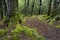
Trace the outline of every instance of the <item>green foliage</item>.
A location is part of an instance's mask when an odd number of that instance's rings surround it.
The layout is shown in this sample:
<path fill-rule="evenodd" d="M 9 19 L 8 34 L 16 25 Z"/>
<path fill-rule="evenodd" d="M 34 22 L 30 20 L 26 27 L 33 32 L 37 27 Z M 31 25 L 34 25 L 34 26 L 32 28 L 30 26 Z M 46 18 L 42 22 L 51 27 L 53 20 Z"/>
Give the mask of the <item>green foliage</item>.
<path fill-rule="evenodd" d="M 60 25 L 55 26 L 58 28 L 60 28 Z"/>
<path fill-rule="evenodd" d="M 54 17 L 52 20 L 51 18 L 49 24 L 52 25 L 53 25 L 53 24 L 55 20 Z"/>
<path fill-rule="evenodd" d="M 6 33 L 7 32 L 3 29 L 0 29 L 0 36 L 4 36 Z"/>
<path fill-rule="evenodd" d="M 12 40 L 19 40 L 20 39 L 19 36 L 15 35 L 13 35 L 12 38 Z"/>
<path fill-rule="evenodd" d="M 8 29 L 3 30 L 5 29 L 0 29 L 0 36 L 1 36 L 0 40 L 19 40 L 24 37 L 24 36 L 28 38 L 29 36 L 31 39 L 32 40 L 44 40 L 45 39 L 44 36 L 40 35 L 39 34 L 37 31 L 38 30 L 34 28 L 30 28 L 26 26 L 23 26 L 18 23 L 17 25 L 16 23 L 16 27 L 13 31 L 12 29 L 10 33 Z M 7 35 L 7 33 L 8 33 L 8 34 Z M 10 34 L 10 35 L 9 36 L 9 34 Z"/>
<path fill-rule="evenodd" d="M 18 23 L 15 29 L 16 30 L 12 30 L 12 34 L 17 36 L 19 34 L 20 35 L 24 35 L 24 33 L 27 37 L 28 36 L 32 38 L 32 40 L 44 40 L 44 37 L 38 34 L 37 30 L 32 28 L 29 28 L 25 26 L 20 26 Z"/>
<path fill-rule="evenodd" d="M 0 25 L 2 25 L 6 19 L 5 15 L 3 20 L 0 20 Z"/>

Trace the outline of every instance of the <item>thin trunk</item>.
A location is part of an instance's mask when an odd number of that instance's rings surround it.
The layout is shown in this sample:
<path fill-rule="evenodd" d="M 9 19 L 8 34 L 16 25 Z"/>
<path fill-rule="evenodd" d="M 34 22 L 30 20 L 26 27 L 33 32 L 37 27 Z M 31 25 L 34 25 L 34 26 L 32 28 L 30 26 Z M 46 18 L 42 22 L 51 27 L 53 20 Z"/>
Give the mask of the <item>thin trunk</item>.
<path fill-rule="evenodd" d="M 4 1 L 4 13 L 5 11 L 4 16 L 6 16 L 7 12 L 7 6 L 5 0 Z"/>
<path fill-rule="evenodd" d="M 1 21 L 3 18 L 3 0 L 1 0 Z"/>
<path fill-rule="evenodd" d="M 6 5 L 5 0 L 3 0 L 2 5 L 3 3 L 3 16 L 6 16 Z"/>
<path fill-rule="evenodd" d="M 25 14 L 26 12 L 26 8 L 27 10 L 26 5 L 26 1 L 28 0 L 25 0 L 24 9 Z"/>
<path fill-rule="evenodd" d="M 1 21 L 3 18 L 3 9 L 1 9 Z"/>
<path fill-rule="evenodd" d="M 39 10 L 38 14 L 41 14 L 41 10 L 42 0 L 39 0 L 40 4 L 39 2 Z"/>
<path fill-rule="evenodd" d="M 0 0 L 0 19 L 1 21 L 1 16 L 2 4 L 2 2 L 1 4 L 2 0 Z"/>
<path fill-rule="evenodd" d="M 29 9 L 29 0 L 25 0 L 24 9 L 25 13 L 28 13 Z"/>
<path fill-rule="evenodd" d="M 26 9 L 28 14 L 29 10 L 29 0 L 27 0 L 27 4 L 26 8 L 28 9 Z"/>
<path fill-rule="evenodd" d="M 53 12 L 53 16 L 52 14 L 53 17 L 57 15 L 57 12 L 59 4 L 59 0 L 54 0 L 53 4 L 54 8 L 53 6 L 54 11 Z"/>
<path fill-rule="evenodd" d="M 57 10 L 56 0 L 54 0 L 54 15 L 57 13 L 56 8 Z"/>
<path fill-rule="evenodd" d="M 34 13 L 34 6 L 35 0 L 33 0 L 32 5 L 32 7 L 31 10 L 32 8 L 31 12 Z"/>
<path fill-rule="evenodd" d="M 52 0 L 50 0 L 49 3 L 48 12 L 47 16 L 49 16 L 51 14 L 51 10 Z"/>

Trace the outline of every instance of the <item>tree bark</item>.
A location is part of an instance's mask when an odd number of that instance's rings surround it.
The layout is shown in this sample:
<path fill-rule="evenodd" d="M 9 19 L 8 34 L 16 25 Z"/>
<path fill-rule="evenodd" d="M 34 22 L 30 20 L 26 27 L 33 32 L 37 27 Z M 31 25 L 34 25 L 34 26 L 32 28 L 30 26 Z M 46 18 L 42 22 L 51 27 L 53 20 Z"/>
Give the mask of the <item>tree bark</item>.
<path fill-rule="evenodd" d="M 14 10 L 15 12 L 18 7 L 18 0 L 5 0 L 7 7 L 7 19 L 9 20 L 11 16 L 15 15 L 13 14 L 14 12 Z"/>
<path fill-rule="evenodd" d="M 16 12 L 16 9 L 18 9 L 18 0 L 5 0 L 7 8 L 7 18 L 4 23 L 6 23 L 8 27 L 8 22 L 9 22 L 11 17 L 15 15 L 14 13 Z"/>
<path fill-rule="evenodd" d="M 0 17 L 1 21 L 3 18 L 3 0 L 1 0 L 0 3 L 0 15 L 1 19 Z"/>
<path fill-rule="evenodd" d="M 28 13 L 29 9 L 29 0 L 25 0 L 25 6 L 24 7 L 25 13 Z"/>
<path fill-rule="evenodd" d="M 39 5 L 39 10 L 38 14 L 41 14 L 41 10 L 42 0 L 39 0 L 40 4 Z"/>
<path fill-rule="evenodd" d="M 51 12 L 51 10 L 52 0 L 50 0 L 48 5 L 49 5 L 48 9 L 48 13 L 47 16 L 50 16 Z"/>
<path fill-rule="evenodd" d="M 32 6 L 31 10 L 32 8 L 31 13 L 34 13 L 34 6 L 35 0 L 33 0 L 32 5 Z"/>
<path fill-rule="evenodd" d="M 59 0 L 54 0 L 53 5 L 53 10 L 54 8 L 53 13 L 52 17 L 53 15 L 53 17 L 57 15 L 57 12 L 59 4 Z"/>

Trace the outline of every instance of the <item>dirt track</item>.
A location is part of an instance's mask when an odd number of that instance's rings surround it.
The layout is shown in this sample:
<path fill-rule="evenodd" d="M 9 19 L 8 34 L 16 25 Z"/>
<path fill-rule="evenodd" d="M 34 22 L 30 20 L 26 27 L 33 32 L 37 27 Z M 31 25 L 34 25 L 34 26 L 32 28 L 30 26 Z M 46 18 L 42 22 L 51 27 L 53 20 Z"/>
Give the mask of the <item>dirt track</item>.
<path fill-rule="evenodd" d="M 60 40 L 60 29 L 59 29 L 54 26 L 50 25 L 47 23 L 45 23 L 37 19 L 27 19 L 24 25 L 29 26 L 31 28 L 37 28 L 39 33 L 46 37 L 46 40 Z"/>

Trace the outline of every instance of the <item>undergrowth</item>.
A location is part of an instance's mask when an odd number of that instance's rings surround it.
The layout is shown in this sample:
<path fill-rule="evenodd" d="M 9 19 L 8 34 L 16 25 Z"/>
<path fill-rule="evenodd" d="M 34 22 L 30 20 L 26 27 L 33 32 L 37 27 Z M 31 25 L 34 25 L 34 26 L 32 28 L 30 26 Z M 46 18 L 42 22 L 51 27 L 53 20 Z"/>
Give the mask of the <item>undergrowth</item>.
<path fill-rule="evenodd" d="M 50 16 L 44 15 L 35 15 L 29 16 L 31 15 L 26 16 L 22 14 L 19 14 L 15 15 L 13 18 L 12 16 L 8 24 L 8 28 L 4 29 L 0 29 L 0 40 L 22 40 L 23 38 L 33 40 L 45 40 L 44 36 L 40 35 L 39 34 L 37 31 L 38 30 L 34 28 L 30 28 L 26 26 L 24 26 L 21 24 L 24 23 L 26 19 L 31 19 L 35 18 L 41 20 L 41 21 L 49 23 L 51 25 L 53 25 L 54 21 L 56 21 L 54 16 L 54 18 L 50 18 Z M 2 25 L 3 24 L 5 19 L 1 21 L 3 22 L 0 23 Z M 55 26 L 58 28 L 60 28 L 60 25 Z M 19 23 L 20 19 L 22 23 L 20 24 L 20 21 Z M 12 30 L 10 29 L 9 31 L 9 29 L 11 26 Z M 15 26 L 14 29 L 13 28 L 13 26 Z"/>
<path fill-rule="evenodd" d="M 7 32 L 8 30 L 6 31 L 5 29 L 0 29 L 1 31 L 0 31 L 0 40 L 20 40 L 23 39 L 25 37 L 26 40 L 30 38 L 31 40 L 45 40 L 44 36 L 41 35 L 39 35 L 39 33 L 37 32 L 37 29 L 34 29 L 34 28 L 30 28 L 26 26 L 23 26 L 19 24 L 16 24 L 16 28 L 12 30 L 11 32 L 9 32 L 9 34 L 7 34 Z M 30 37 L 28 38 L 28 37 Z M 27 39 L 26 39 L 27 38 Z"/>

